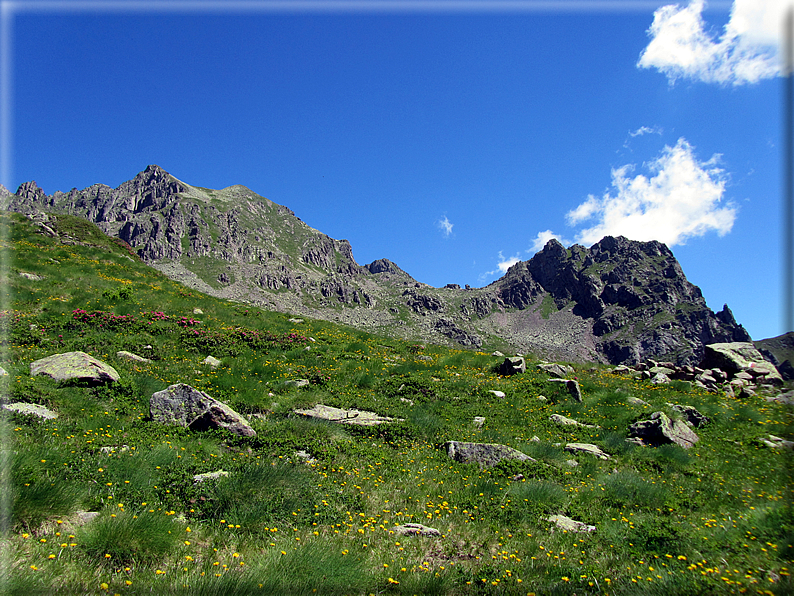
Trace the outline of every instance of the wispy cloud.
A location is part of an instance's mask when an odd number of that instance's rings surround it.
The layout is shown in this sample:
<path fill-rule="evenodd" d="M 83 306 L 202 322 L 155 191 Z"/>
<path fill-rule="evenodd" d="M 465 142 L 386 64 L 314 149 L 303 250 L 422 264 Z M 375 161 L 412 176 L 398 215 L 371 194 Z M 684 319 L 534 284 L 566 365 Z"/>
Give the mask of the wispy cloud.
<path fill-rule="evenodd" d="M 633 138 L 633 137 L 642 136 L 648 134 L 657 134 L 661 135 L 663 133 L 663 129 L 658 126 L 651 127 L 643 126 L 633 131 L 629 131 L 629 136 Z"/>
<path fill-rule="evenodd" d="M 589 246 L 607 235 L 622 235 L 635 240 L 658 240 L 670 246 L 685 243 L 687 239 L 700 236 L 714 230 L 720 237 L 731 230 L 736 216 L 736 209 L 733 205 L 719 206 L 725 190 L 726 176 L 724 170 L 718 167 L 720 156 L 716 155 L 704 162 L 698 161 L 693 148 L 684 138 L 680 138 L 674 147 L 666 146 L 659 156 L 644 166 L 653 174 L 650 178 L 640 174 L 630 177 L 636 166 L 630 164 L 612 170 L 612 188 L 599 197 L 593 195 L 566 215 L 567 222 L 574 226 L 593 219 L 596 224 L 577 233 L 576 241 Z"/>
<path fill-rule="evenodd" d="M 736 0 L 732 6 L 730 21 L 725 25 L 723 35 L 716 41 L 707 29 L 702 17 L 706 4 L 704 0 L 693 0 L 685 7 L 678 5 L 666 5 L 655 11 L 653 21 L 648 31 L 651 41 L 643 51 L 637 64 L 640 68 L 655 68 L 665 74 L 671 84 L 681 77 L 711 83 L 740 85 L 774 77 L 780 73 L 779 46 L 786 0 Z"/>
<path fill-rule="evenodd" d="M 450 222 L 446 216 L 444 216 L 443 219 L 437 221 L 436 223 L 437 227 L 441 230 L 444 237 L 447 238 L 451 235 L 454 224 Z"/>

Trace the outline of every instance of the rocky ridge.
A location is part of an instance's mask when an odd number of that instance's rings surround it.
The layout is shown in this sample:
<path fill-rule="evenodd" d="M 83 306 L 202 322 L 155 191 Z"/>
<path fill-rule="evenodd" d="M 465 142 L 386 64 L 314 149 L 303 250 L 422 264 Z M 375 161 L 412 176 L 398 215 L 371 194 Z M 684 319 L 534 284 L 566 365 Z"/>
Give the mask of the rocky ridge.
<path fill-rule="evenodd" d="M 707 343 L 751 340 L 726 305 L 718 314 L 708 308 L 699 289 L 688 281 L 672 253 L 664 244 L 606 237 L 589 248 L 577 245 L 567 248 L 553 239 L 530 260 L 516 263 L 502 278 L 483 288 L 461 288 L 453 283 L 438 289 L 419 282 L 386 258 L 362 266 L 355 262 L 349 241 L 333 239 L 303 223 L 291 210 L 238 185 L 218 190 L 193 187 L 153 165 L 115 189 L 102 184 L 48 195 L 33 182 L 23 183 L 15 193 L 0 193 L 0 207 L 38 217 L 41 212 L 76 214 L 96 224 L 104 233 L 128 243 L 141 259 L 183 284 L 218 297 L 251 303 L 265 308 L 349 324 L 373 332 L 478 349 L 485 343 L 500 344 L 513 350 L 559 360 L 636 364 L 651 358 L 668 360 L 680 365 L 700 363 Z M 42 233 L 53 230 L 42 222 Z"/>

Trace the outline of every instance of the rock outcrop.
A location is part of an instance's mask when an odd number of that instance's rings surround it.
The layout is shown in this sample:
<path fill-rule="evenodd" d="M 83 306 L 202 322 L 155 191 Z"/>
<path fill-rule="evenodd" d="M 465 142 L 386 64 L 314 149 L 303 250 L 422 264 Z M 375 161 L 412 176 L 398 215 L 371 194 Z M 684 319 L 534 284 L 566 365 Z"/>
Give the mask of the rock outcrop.
<path fill-rule="evenodd" d="M 684 422 L 679 420 L 673 421 L 663 412 L 658 411 L 653 413 L 648 420 L 638 421 L 629 427 L 629 440 L 640 445 L 656 446 L 673 443 L 686 449 L 690 448 L 700 439 Z"/>
<path fill-rule="evenodd" d="M 250 426 L 245 418 L 223 403 L 204 392 L 185 384 L 175 384 L 162 391 L 154 393 L 150 400 L 150 416 L 154 421 L 164 424 L 184 427 L 197 431 L 212 429 L 218 429 L 225 430 L 237 435 L 246 437 L 255 436 L 256 432 Z"/>
<path fill-rule="evenodd" d="M 44 375 L 58 381 L 76 380 L 99 384 L 117 382 L 120 378 L 119 373 L 111 366 L 81 351 L 56 354 L 35 361 L 30 364 L 31 376 Z"/>

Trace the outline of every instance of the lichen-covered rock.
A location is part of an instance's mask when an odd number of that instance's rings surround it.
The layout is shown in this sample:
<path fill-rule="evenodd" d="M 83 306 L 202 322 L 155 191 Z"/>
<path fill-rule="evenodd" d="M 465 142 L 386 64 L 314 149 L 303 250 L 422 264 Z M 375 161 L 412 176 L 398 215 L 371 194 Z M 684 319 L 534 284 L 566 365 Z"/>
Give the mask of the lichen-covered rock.
<path fill-rule="evenodd" d="M 506 459 L 516 459 L 522 461 L 537 461 L 527 455 L 517 450 L 505 445 L 488 443 L 476 443 L 470 442 L 448 441 L 443 445 L 449 457 L 461 463 L 477 463 L 483 466 L 493 466 Z"/>
<path fill-rule="evenodd" d="M 555 524 L 560 529 L 564 531 L 577 533 L 584 532 L 592 532 L 596 530 L 595 526 L 585 524 L 563 515 L 552 515 L 546 519 Z"/>
<path fill-rule="evenodd" d="M 21 402 L 15 402 L 17 403 L 3 404 L 2 408 L 8 411 L 19 413 L 25 415 L 32 415 L 44 419 L 54 419 L 58 418 L 58 414 L 41 405 Z"/>
<path fill-rule="evenodd" d="M 295 410 L 296 414 L 312 418 L 330 421 L 336 423 L 363 426 L 372 426 L 402 420 L 379 415 L 373 412 L 357 410 L 353 409 L 347 410 L 321 404 L 316 404 L 312 409 L 301 409 Z"/>
<path fill-rule="evenodd" d="M 731 342 L 729 343 L 718 343 L 706 345 L 701 368 L 718 368 L 733 374 L 740 372 L 747 372 L 761 382 L 782 385 L 783 379 L 776 367 L 764 359 L 759 350 L 750 342 Z"/>
<path fill-rule="evenodd" d="M 203 392 L 185 384 L 175 384 L 162 391 L 154 393 L 150 400 L 150 415 L 153 420 L 165 424 L 186 427 L 193 430 L 223 429 L 240 436 L 255 436 L 256 432 L 252 429 L 244 417 L 225 404 Z"/>
<path fill-rule="evenodd" d="M 193 480 L 195 484 L 199 484 L 204 482 L 208 480 L 215 480 L 222 477 L 229 477 L 229 472 L 222 470 L 218 470 L 214 472 L 210 472 L 199 474 L 193 475 Z"/>
<path fill-rule="evenodd" d="M 636 422 L 629 427 L 629 439 L 636 439 L 631 442 L 644 445 L 656 446 L 664 444 L 675 443 L 686 449 L 691 447 L 700 439 L 682 420 L 672 421 L 664 412 L 658 411 L 651 415 L 650 419 Z"/>
<path fill-rule="evenodd" d="M 549 420 L 556 423 L 561 425 L 580 426 L 590 428 L 601 428 L 596 425 L 585 424 L 559 414 L 552 414 L 549 418 Z"/>
<path fill-rule="evenodd" d="M 589 454 L 604 460 L 609 459 L 609 455 L 603 451 L 597 446 L 593 444 L 581 443 L 567 443 L 564 450 L 573 453 L 584 453 Z"/>
<path fill-rule="evenodd" d="M 137 362 L 144 363 L 148 363 L 152 361 L 147 358 L 137 355 L 128 351 L 119 351 L 116 353 L 116 357 L 131 360 Z"/>
<path fill-rule="evenodd" d="M 406 523 L 406 524 L 395 526 L 392 531 L 401 536 L 412 536 L 435 537 L 441 536 L 441 532 L 437 529 L 417 523 Z"/>
<path fill-rule="evenodd" d="M 117 382 L 120 378 L 119 373 L 111 366 L 81 351 L 56 354 L 35 361 L 30 364 L 31 376 L 43 375 L 48 376 L 58 381 L 74 380 L 82 380 L 94 383 L 104 383 Z"/>

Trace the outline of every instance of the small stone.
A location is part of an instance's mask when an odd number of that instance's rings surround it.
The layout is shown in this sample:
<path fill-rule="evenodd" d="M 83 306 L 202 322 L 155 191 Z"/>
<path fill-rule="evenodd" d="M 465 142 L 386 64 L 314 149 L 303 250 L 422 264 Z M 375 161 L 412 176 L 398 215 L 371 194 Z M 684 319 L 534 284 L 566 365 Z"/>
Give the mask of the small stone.
<path fill-rule="evenodd" d="M 229 477 L 229 472 L 222 470 L 218 470 L 218 471 L 199 474 L 194 475 L 193 478 L 194 483 L 199 484 L 208 480 L 215 480 L 222 477 Z"/>
<path fill-rule="evenodd" d="M 477 428 L 481 428 L 485 422 L 485 418 L 480 416 L 476 416 L 473 421 L 473 425 Z"/>
<path fill-rule="evenodd" d="M 306 379 L 299 379 L 295 380 L 289 380 L 284 382 L 284 385 L 289 386 L 300 388 L 305 387 L 310 385 L 310 382 Z"/>
<path fill-rule="evenodd" d="M 221 361 L 216 358 L 212 356 L 207 356 L 202 362 L 202 364 L 210 366 L 214 368 L 218 367 L 221 363 Z"/>
<path fill-rule="evenodd" d="M 203 315 L 204 313 L 201 308 L 195 307 L 193 310 L 193 314 L 196 315 Z"/>
<path fill-rule="evenodd" d="M 505 398 L 506 396 L 504 392 L 496 390 L 489 390 L 489 392 L 496 396 L 498 398 Z"/>
<path fill-rule="evenodd" d="M 116 354 L 117 357 L 131 360 L 143 363 L 148 363 L 152 361 L 144 357 L 139 356 L 133 353 L 126 351 L 118 351 Z"/>
<path fill-rule="evenodd" d="M 569 443 L 565 445 L 565 450 L 572 453 L 585 453 L 593 455 L 604 460 L 611 458 L 608 454 L 604 452 L 596 445 L 583 443 Z"/>
<path fill-rule="evenodd" d="M 398 536 L 411 536 L 434 537 L 441 536 L 441 532 L 437 529 L 417 523 L 408 523 L 396 526 L 392 529 Z"/>
<path fill-rule="evenodd" d="M 568 532 L 581 533 L 588 533 L 596 530 L 595 526 L 585 524 L 563 515 L 553 515 L 547 518 L 547 520 L 555 524 L 558 528 Z"/>

